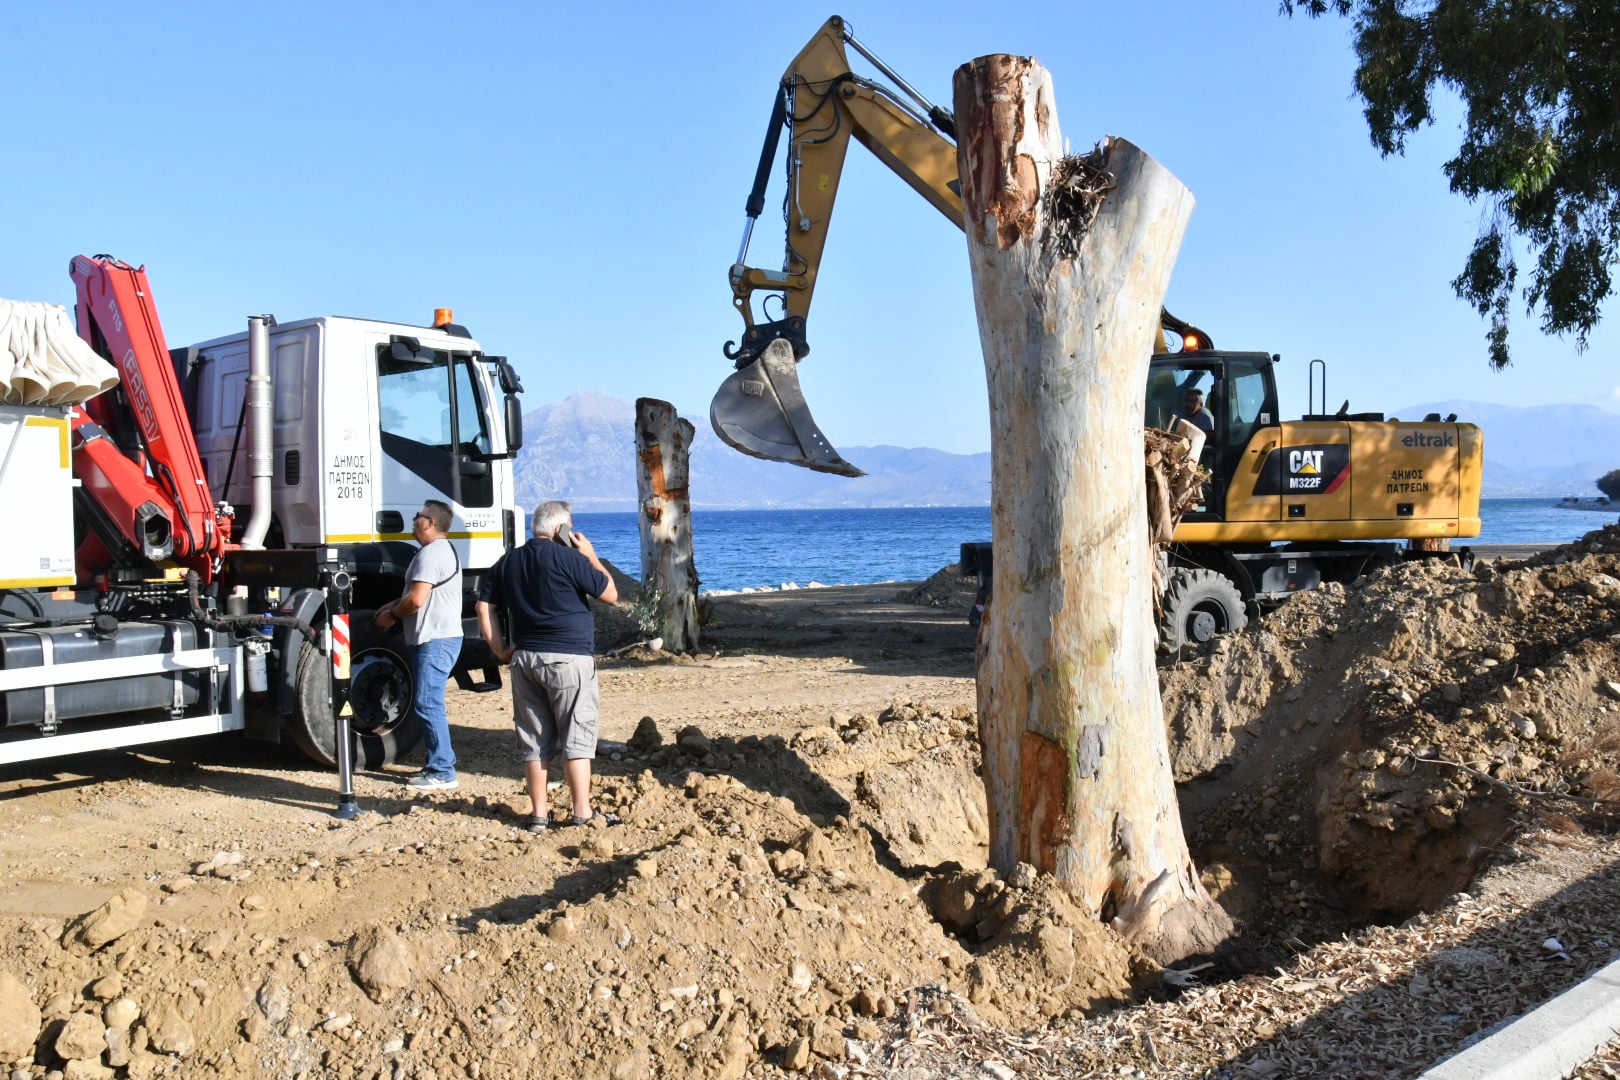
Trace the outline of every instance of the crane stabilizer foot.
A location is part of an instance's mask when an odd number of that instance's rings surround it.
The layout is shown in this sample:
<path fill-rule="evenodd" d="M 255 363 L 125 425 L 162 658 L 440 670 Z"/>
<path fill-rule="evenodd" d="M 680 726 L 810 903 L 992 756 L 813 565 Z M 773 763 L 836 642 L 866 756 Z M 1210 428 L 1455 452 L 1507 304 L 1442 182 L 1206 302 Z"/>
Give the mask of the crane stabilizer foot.
<path fill-rule="evenodd" d="M 815 424 L 800 387 L 792 346 L 781 338 L 768 345 L 758 359 L 734 372 L 722 384 L 711 403 L 710 420 L 717 437 L 734 448 L 751 456 L 795 464 L 818 471 L 859 478 L 866 473 L 842 458 Z"/>

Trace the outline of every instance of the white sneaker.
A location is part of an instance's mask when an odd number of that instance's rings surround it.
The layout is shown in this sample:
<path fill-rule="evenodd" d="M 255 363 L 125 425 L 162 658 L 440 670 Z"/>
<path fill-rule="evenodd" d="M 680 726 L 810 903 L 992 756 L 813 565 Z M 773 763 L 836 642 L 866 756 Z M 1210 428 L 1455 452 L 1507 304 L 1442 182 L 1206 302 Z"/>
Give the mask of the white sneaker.
<path fill-rule="evenodd" d="M 452 791 L 459 788 L 459 782 L 455 777 L 443 778 L 422 773 L 412 777 L 407 782 L 407 786 L 413 789 L 421 791 Z"/>

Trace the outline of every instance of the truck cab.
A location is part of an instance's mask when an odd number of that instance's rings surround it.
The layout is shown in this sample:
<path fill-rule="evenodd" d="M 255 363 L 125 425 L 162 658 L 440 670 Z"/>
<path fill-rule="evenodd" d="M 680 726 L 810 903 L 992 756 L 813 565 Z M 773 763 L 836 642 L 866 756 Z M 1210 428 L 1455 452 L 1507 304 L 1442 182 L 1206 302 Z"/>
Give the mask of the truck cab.
<path fill-rule="evenodd" d="M 351 693 L 357 732 L 379 744 L 367 761 L 392 760 L 417 741 L 410 712 L 410 670 L 398 638 L 373 626 L 373 610 L 402 593 L 405 572 L 417 549 L 410 520 L 426 499 L 449 503 L 455 517 L 449 535 L 463 570 L 464 644 L 455 672 L 462 686 L 499 686 L 498 673 L 475 683 L 470 672 L 497 668 L 479 633 L 473 607 L 480 578 L 515 542 L 521 514 L 516 502 L 511 461 L 522 444 L 519 378 L 503 357 L 487 355 L 465 329 L 446 320 L 427 327 L 339 317 L 317 317 L 270 326 L 272 512 L 266 546 L 273 549 L 317 549 L 332 553 L 353 575 L 354 672 Z M 198 448 L 214 498 L 233 504 L 241 521 L 253 510 L 243 428 L 249 369 L 249 333 L 242 332 L 170 351 L 193 419 Z M 297 742 L 327 745 L 324 729 L 304 732 L 292 725 Z M 286 693 L 296 698 L 299 688 L 290 682 Z"/>

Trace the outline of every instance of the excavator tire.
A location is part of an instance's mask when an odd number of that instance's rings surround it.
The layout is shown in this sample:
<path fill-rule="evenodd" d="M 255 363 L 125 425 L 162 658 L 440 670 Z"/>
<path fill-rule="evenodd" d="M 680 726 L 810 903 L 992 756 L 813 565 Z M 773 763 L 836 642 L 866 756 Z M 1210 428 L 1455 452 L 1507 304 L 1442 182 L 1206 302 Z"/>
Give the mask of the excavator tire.
<path fill-rule="evenodd" d="M 421 720 L 410 706 L 413 687 L 408 659 L 400 638 L 357 629 L 370 624 L 369 613 L 356 612 L 351 624 L 356 627 L 350 689 L 352 707 L 351 726 L 354 733 L 354 767 L 373 769 L 400 762 L 419 745 L 423 735 Z M 327 766 L 336 766 L 336 726 L 330 703 L 329 659 L 306 640 L 299 655 L 297 673 L 297 711 L 285 724 L 294 742 L 309 757 Z"/>
<path fill-rule="evenodd" d="M 1208 641 L 1217 634 L 1240 630 L 1247 625 L 1246 609 L 1238 588 L 1231 580 L 1216 571 L 1199 568 L 1183 568 L 1173 572 L 1161 600 L 1163 613 L 1160 625 L 1160 643 L 1162 651 L 1175 654 L 1183 645 Z"/>

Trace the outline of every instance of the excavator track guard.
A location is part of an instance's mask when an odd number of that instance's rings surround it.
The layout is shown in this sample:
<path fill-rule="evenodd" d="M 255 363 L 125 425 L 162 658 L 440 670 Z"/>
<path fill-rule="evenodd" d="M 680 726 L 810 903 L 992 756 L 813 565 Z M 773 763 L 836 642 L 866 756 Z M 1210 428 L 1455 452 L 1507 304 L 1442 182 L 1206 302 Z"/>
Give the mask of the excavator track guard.
<path fill-rule="evenodd" d="M 728 445 L 750 456 L 796 464 L 818 471 L 853 477 L 865 476 L 864 472 L 841 457 L 815 423 L 800 387 L 792 344 L 780 337 L 769 344 L 755 360 L 738 369 L 723 382 L 711 403 L 710 420 L 716 435 Z"/>

